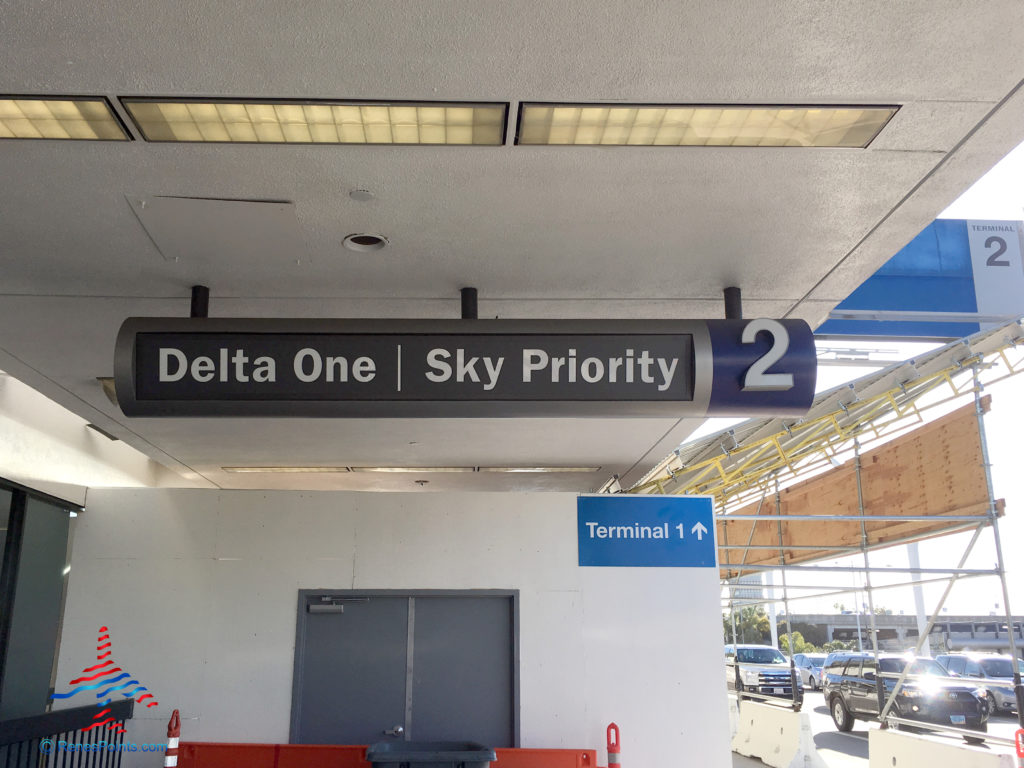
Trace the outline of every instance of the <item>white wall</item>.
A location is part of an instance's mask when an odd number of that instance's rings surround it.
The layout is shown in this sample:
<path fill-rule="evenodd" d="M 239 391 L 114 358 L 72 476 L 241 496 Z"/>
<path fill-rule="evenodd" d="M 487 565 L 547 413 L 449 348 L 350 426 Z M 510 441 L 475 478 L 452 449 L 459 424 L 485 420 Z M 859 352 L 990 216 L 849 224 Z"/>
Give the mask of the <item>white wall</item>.
<path fill-rule="evenodd" d="M 210 483 L 192 474 L 173 472 L 123 442 L 111 440 L 88 428 L 86 420 L 8 374 L 0 370 L 0 476 L 27 486 L 76 503 L 82 503 L 89 487 L 209 487 Z M 97 426 L 111 426 L 101 412 L 96 411 Z M 4 352 L 0 349 L 0 361 L 4 360 Z"/>
<path fill-rule="evenodd" d="M 139 708 L 129 734 L 134 741 L 162 741 L 167 719 L 175 706 L 182 711 L 184 740 L 287 742 L 288 736 L 298 589 L 512 588 L 521 590 L 521 744 L 525 747 L 597 748 L 603 750 L 607 722 L 616 721 L 622 732 L 623 760 L 634 768 L 690 764 L 713 768 L 730 766 L 727 710 L 722 661 L 718 578 L 715 569 L 578 568 L 575 497 L 570 494 L 384 494 L 177 490 L 92 490 L 76 531 L 58 675 L 58 691 L 83 668 L 94 664 L 97 627 L 109 625 L 115 661 L 149 687 L 161 703 L 154 709 Z"/>

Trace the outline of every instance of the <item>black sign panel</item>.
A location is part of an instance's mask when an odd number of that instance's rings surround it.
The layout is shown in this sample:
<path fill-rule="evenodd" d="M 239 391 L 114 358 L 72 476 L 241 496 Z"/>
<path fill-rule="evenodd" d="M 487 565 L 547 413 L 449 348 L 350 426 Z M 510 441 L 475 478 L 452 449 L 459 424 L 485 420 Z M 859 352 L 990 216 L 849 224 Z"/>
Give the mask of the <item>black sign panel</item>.
<path fill-rule="evenodd" d="M 221 415 L 450 417 L 457 416 L 674 416 L 707 412 L 715 385 L 730 392 L 715 405 L 721 412 L 806 410 L 813 394 L 815 360 L 809 327 L 798 321 L 755 321 L 765 325 L 750 328 L 721 321 L 401 321 L 165 319 L 132 318 L 121 327 L 115 358 L 115 381 L 121 409 L 129 416 Z M 714 366 L 716 354 L 729 361 L 719 373 Z M 718 382 L 728 370 L 730 380 Z"/>
<path fill-rule="evenodd" d="M 135 341 L 135 392 L 139 400 L 309 400 L 526 401 L 692 400 L 693 390 L 692 335 L 653 335 L 642 338 L 624 335 L 427 335 L 139 333 Z"/>

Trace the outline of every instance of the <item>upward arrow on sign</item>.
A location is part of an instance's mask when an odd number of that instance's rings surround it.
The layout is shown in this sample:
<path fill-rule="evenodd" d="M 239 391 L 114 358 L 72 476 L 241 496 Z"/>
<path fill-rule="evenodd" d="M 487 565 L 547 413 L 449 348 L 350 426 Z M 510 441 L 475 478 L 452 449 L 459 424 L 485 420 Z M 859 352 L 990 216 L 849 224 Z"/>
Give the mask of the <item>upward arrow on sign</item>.
<path fill-rule="evenodd" d="M 691 533 L 696 533 L 699 542 L 701 541 L 704 534 L 708 532 L 708 530 L 702 523 L 698 521 L 691 529 Z"/>

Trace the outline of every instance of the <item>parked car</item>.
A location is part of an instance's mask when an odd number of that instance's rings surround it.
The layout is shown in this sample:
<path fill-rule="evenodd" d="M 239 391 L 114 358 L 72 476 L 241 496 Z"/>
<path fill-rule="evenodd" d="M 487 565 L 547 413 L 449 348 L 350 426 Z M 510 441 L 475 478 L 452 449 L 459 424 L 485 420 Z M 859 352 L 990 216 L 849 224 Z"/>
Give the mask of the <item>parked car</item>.
<path fill-rule="evenodd" d="M 880 713 L 877 689 L 878 673 L 880 668 L 884 697 L 888 697 L 894 689 L 898 677 L 909 663 L 910 670 L 890 712 L 897 717 L 985 732 L 989 715 L 986 691 L 974 684 L 949 679 L 947 670 L 932 659 L 889 655 L 880 656 L 877 668 L 875 656 L 865 653 L 835 654 L 824 672 L 824 695 L 837 730 L 850 731 L 856 719 L 876 721 Z M 969 743 L 980 743 L 982 738 L 964 736 Z"/>
<path fill-rule="evenodd" d="M 794 655 L 793 659 L 797 670 L 804 686 L 816 691 L 820 688 L 822 679 L 822 670 L 826 658 L 826 654 L 801 654 Z"/>
<path fill-rule="evenodd" d="M 978 679 L 978 685 L 984 687 L 988 693 L 988 703 L 992 713 L 999 711 L 1010 713 L 1017 709 L 1016 699 L 1013 684 L 1013 656 L 990 653 L 953 653 L 939 655 L 934 658 L 953 675 L 974 679 Z M 1018 660 L 1018 669 L 1024 675 L 1024 662 Z"/>
<path fill-rule="evenodd" d="M 741 695 L 745 692 L 796 700 L 798 709 L 803 700 L 803 685 L 799 675 L 796 676 L 797 690 L 794 698 L 790 665 L 789 660 L 778 650 L 772 646 L 745 644 L 725 646 L 726 676 L 727 688 L 734 689 Z M 740 672 L 737 681 L 737 668 Z"/>

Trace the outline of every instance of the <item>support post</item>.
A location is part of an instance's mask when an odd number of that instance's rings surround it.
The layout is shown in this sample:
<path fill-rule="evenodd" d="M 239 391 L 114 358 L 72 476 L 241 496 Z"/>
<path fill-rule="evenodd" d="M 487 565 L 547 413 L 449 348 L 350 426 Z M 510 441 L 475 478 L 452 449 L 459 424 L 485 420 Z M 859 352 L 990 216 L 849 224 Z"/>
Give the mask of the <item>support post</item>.
<path fill-rule="evenodd" d="M 730 597 L 730 611 L 732 627 L 732 636 L 734 656 L 733 658 L 734 672 L 734 687 L 737 697 L 737 712 L 741 706 L 742 697 L 741 693 L 743 685 L 742 683 L 740 666 L 738 660 L 736 628 L 735 606 L 732 597 Z"/>
<path fill-rule="evenodd" d="M 191 299 L 190 318 L 208 318 L 209 302 L 209 288 L 201 285 L 193 285 L 191 291 Z"/>
<path fill-rule="evenodd" d="M 993 533 L 997 559 L 997 568 L 1003 595 L 1003 602 L 1007 620 L 1007 634 L 1010 653 L 1013 658 L 1013 678 L 1019 726 L 1024 729 L 1024 689 L 1022 685 L 1016 639 L 1014 635 L 1014 625 L 1006 578 L 1004 560 L 999 529 L 998 518 L 994 494 L 984 421 L 984 412 L 981 395 L 983 385 L 980 378 L 978 366 L 974 366 L 973 371 L 974 382 L 975 408 L 988 495 L 988 516 Z"/>
<path fill-rule="evenodd" d="M 879 641 L 870 574 L 870 567 L 868 551 L 869 542 L 866 528 L 865 515 L 866 510 L 864 500 L 862 484 L 862 465 L 859 440 L 854 438 L 855 468 L 859 513 L 861 517 L 861 546 L 864 563 L 865 590 L 867 594 L 869 615 L 869 629 L 874 655 L 876 671 L 876 694 L 880 713 L 884 705 L 884 685 L 879 660 Z"/>
<path fill-rule="evenodd" d="M 784 607 L 786 616 L 787 638 L 789 653 L 791 684 L 791 690 L 794 711 L 799 711 L 803 702 L 802 696 L 798 701 L 797 694 L 798 688 L 797 683 L 798 675 L 796 671 L 794 657 L 795 653 L 793 641 L 785 566 L 785 555 L 781 513 L 781 494 L 777 472 L 774 479 L 775 491 L 775 511 L 779 518 L 777 524 L 779 543 L 779 553 L 781 569 L 781 573 Z"/>
<path fill-rule="evenodd" d="M 473 320 L 478 319 L 478 307 L 477 303 L 478 293 L 476 288 L 470 287 L 465 287 L 460 290 L 461 298 L 461 318 L 465 320 Z"/>
<path fill-rule="evenodd" d="M 917 628 L 919 637 L 923 634 L 927 621 L 925 611 L 925 607 L 923 589 L 922 585 L 918 584 L 913 587 Z M 920 568 L 920 562 L 919 547 L 917 542 L 912 542 L 907 545 L 908 561 L 911 568 Z M 931 657 L 930 640 L 923 648 L 925 656 Z"/>
<path fill-rule="evenodd" d="M 742 319 L 742 312 L 741 289 L 738 287 L 728 287 L 724 289 L 725 315 L 725 319 L 732 320 L 738 320 Z"/>
<path fill-rule="evenodd" d="M 857 633 L 858 651 L 863 652 L 863 648 L 862 633 L 860 615 L 860 597 L 859 592 L 856 588 L 854 591 L 854 612 L 856 621 Z"/>
<path fill-rule="evenodd" d="M 734 653 L 733 663 L 734 665 L 734 687 L 737 697 L 737 712 L 740 708 L 742 699 L 741 691 L 742 687 L 742 682 L 740 668 L 737 658 L 737 638 L 735 608 L 735 594 L 734 590 L 729 590 L 729 600 L 732 635 L 732 641 Z M 729 569 L 729 554 L 727 550 L 725 554 L 725 561 L 727 577 L 728 580 L 731 576 Z M 723 525 L 723 540 L 728 544 L 728 526 Z M 722 503 L 722 513 L 725 514 L 724 501 Z"/>

